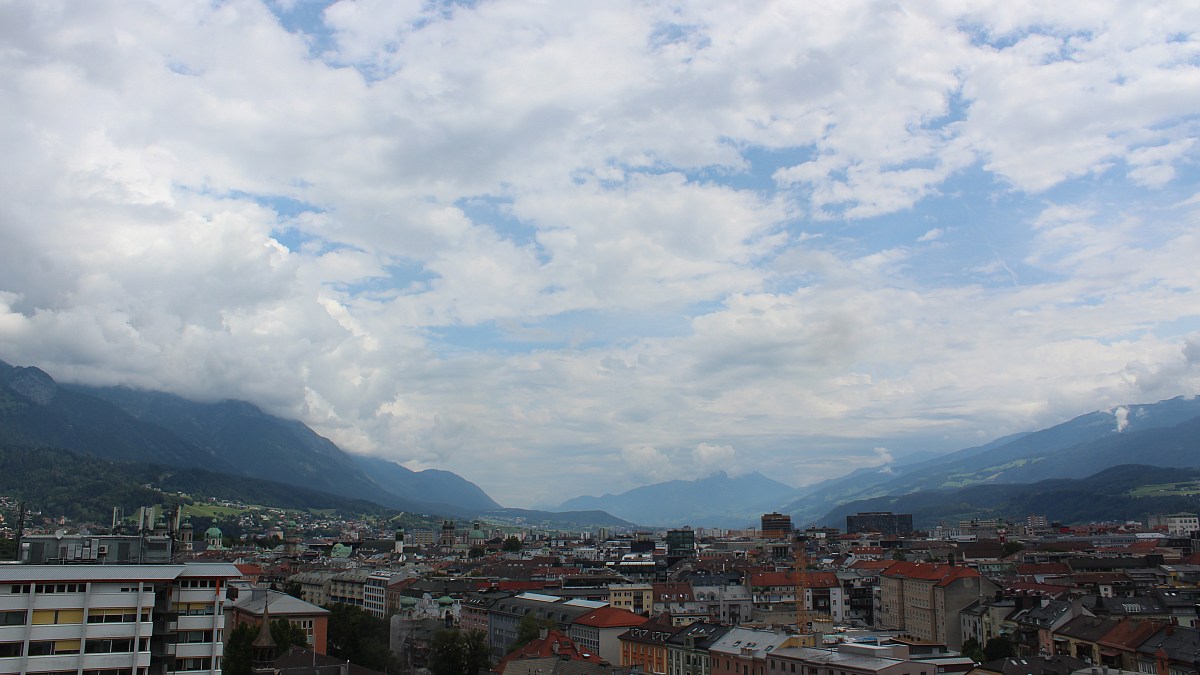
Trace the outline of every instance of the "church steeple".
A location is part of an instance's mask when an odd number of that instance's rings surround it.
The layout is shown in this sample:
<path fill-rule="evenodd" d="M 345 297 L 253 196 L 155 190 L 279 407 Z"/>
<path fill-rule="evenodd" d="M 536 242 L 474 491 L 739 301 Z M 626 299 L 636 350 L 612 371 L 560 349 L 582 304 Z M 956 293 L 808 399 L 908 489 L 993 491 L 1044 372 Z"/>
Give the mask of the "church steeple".
<path fill-rule="evenodd" d="M 262 672 L 267 673 L 274 672 L 273 663 L 276 657 L 277 646 L 271 634 L 270 626 L 269 605 L 270 596 L 269 591 L 265 591 L 264 599 L 263 615 L 259 633 L 252 645 L 252 666 L 254 673 Z"/>

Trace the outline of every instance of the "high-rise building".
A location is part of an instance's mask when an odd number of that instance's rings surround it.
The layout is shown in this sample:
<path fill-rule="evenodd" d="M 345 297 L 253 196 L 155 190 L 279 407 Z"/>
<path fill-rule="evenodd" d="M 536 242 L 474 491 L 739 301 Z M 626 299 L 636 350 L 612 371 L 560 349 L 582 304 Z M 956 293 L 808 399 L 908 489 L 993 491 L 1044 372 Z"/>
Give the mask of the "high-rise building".
<path fill-rule="evenodd" d="M 774 512 L 761 515 L 761 525 L 760 529 L 763 537 L 776 538 L 782 538 L 789 537 L 793 530 L 791 516 Z"/>
<path fill-rule="evenodd" d="M 851 534 L 862 533 L 878 533 L 885 536 L 907 536 L 913 532 L 912 514 L 897 514 L 890 512 L 861 512 L 854 515 L 846 515 L 847 533 Z"/>
<path fill-rule="evenodd" d="M 695 544 L 695 534 L 691 527 L 685 527 L 681 529 L 668 530 L 666 535 L 667 553 L 668 558 L 691 557 L 695 556 L 696 549 Z"/>
<path fill-rule="evenodd" d="M 223 651 L 224 605 L 228 580 L 242 576 L 234 565 L 222 563 L 199 564 L 117 565 L 0 565 L 0 673 L 94 672 L 109 675 L 146 675 L 165 672 L 221 673 Z"/>

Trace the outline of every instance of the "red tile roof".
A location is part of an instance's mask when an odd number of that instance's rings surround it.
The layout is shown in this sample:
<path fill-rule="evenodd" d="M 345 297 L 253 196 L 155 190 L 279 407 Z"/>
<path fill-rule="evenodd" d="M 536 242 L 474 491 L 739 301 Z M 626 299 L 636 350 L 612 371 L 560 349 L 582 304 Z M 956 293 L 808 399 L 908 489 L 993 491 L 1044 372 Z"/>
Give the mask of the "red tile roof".
<path fill-rule="evenodd" d="M 751 587 L 797 586 L 799 575 L 795 572 L 759 572 L 751 575 Z M 835 573 L 830 572 L 807 572 L 805 580 L 809 588 L 830 588 L 840 586 Z"/>
<path fill-rule="evenodd" d="M 586 654 L 566 635 L 555 629 L 549 629 L 545 638 L 537 638 L 504 657 L 494 670 L 501 673 L 511 660 L 530 658 L 545 658 L 554 657 L 598 663 L 602 660 L 597 654 Z"/>
<path fill-rule="evenodd" d="M 902 578 L 935 582 L 936 586 L 946 586 L 960 579 L 980 577 L 980 573 L 974 569 L 956 565 L 947 565 L 930 563 L 897 561 L 881 572 L 881 576 L 892 578 Z"/>
<path fill-rule="evenodd" d="M 632 627 L 640 625 L 646 621 L 645 617 L 625 609 L 606 606 L 597 609 L 576 619 L 575 624 L 600 628 L 623 627 Z"/>

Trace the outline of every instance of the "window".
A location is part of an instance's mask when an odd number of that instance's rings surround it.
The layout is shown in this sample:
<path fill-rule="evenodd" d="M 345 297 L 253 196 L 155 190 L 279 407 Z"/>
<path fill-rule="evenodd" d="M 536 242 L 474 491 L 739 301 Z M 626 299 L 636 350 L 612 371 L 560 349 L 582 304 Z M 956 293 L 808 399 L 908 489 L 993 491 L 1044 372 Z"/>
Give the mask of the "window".
<path fill-rule="evenodd" d="M 80 650 L 80 639 L 67 639 L 69 640 L 45 641 L 30 641 L 28 656 L 44 656 L 74 654 L 79 654 Z"/>
<path fill-rule="evenodd" d="M 208 657 L 200 658 L 187 658 L 177 659 L 175 663 L 175 672 L 197 671 L 198 670 L 208 671 L 212 669 L 212 659 Z"/>
<path fill-rule="evenodd" d="M 213 642 L 211 631 L 181 631 L 177 633 L 176 643 L 206 643 Z"/>
<path fill-rule="evenodd" d="M 27 614 L 25 610 L 11 610 L 7 611 L 0 611 L 0 626 L 4 626 L 25 625 Z"/>
<path fill-rule="evenodd" d="M 40 594 L 63 593 L 74 593 L 85 592 L 87 587 L 86 583 L 63 583 L 61 584 L 36 584 L 35 591 Z"/>
<path fill-rule="evenodd" d="M 83 609 L 46 609 L 44 610 L 34 610 L 32 616 L 32 625 L 70 624 L 83 623 Z"/>
<path fill-rule="evenodd" d="M 17 594 L 26 594 L 30 593 L 31 588 L 31 584 L 15 584 L 10 587 L 10 593 Z"/>
<path fill-rule="evenodd" d="M 23 655 L 23 642 L 0 642 L 0 658 L 4 658 L 19 657 Z"/>
<path fill-rule="evenodd" d="M 215 605 L 212 603 L 174 603 L 174 610 L 182 616 L 192 616 L 213 615 Z"/>
<path fill-rule="evenodd" d="M 108 609 L 93 609 L 88 612 L 87 623 L 132 623 L 138 621 L 138 614 L 136 608 L 112 608 Z M 150 621 L 149 612 L 143 612 L 143 616 L 142 621 Z"/>
<path fill-rule="evenodd" d="M 125 653 L 134 651 L 133 649 L 134 643 L 132 638 L 115 638 L 113 639 L 87 639 L 85 646 L 85 653 L 91 654 L 96 653 Z"/>

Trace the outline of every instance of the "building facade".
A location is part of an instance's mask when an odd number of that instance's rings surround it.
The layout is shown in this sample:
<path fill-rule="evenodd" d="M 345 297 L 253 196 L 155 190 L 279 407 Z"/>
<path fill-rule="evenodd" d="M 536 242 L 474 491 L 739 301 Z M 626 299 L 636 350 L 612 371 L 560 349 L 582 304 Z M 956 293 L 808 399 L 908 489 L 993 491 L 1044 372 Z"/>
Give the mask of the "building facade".
<path fill-rule="evenodd" d="M 163 565 L 13 565 L 0 568 L 0 673 L 102 673 L 106 675 L 163 675 L 167 673 L 220 673 L 223 651 L 225 585 L 241 573 L 231 564 Z"/>

